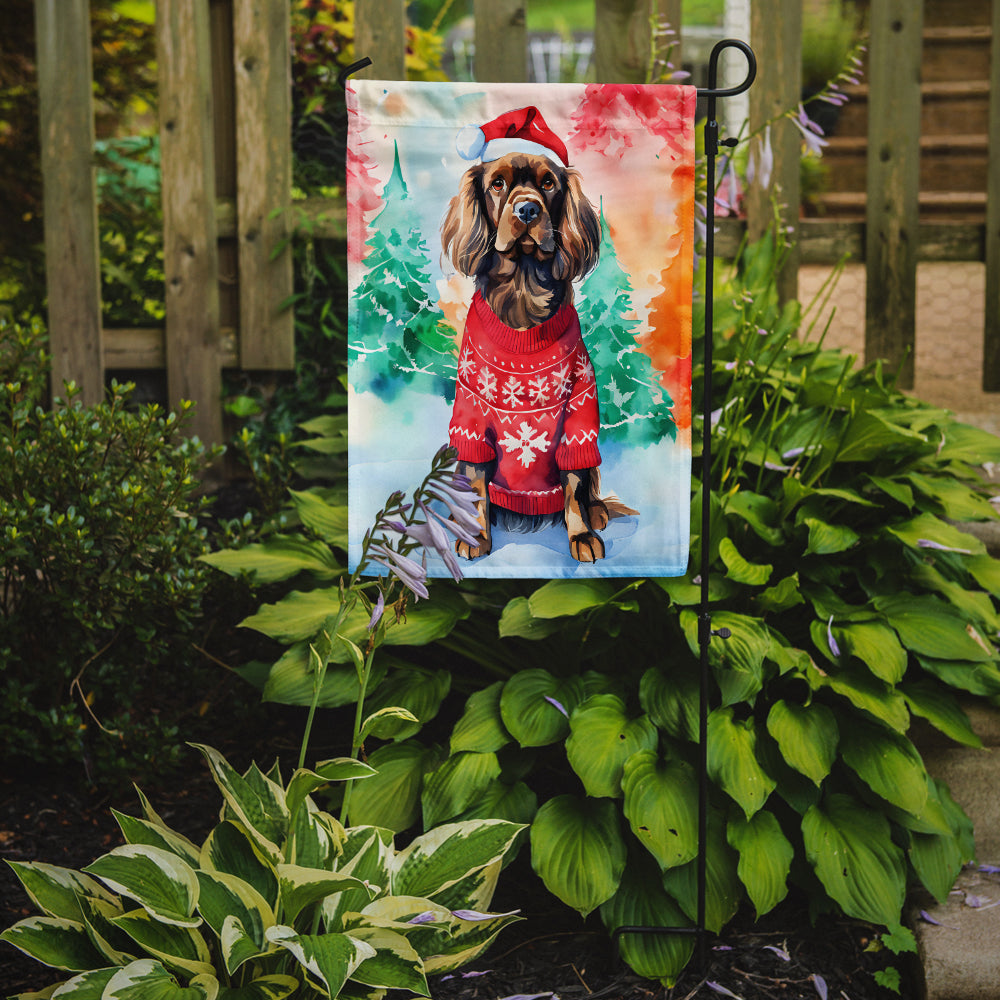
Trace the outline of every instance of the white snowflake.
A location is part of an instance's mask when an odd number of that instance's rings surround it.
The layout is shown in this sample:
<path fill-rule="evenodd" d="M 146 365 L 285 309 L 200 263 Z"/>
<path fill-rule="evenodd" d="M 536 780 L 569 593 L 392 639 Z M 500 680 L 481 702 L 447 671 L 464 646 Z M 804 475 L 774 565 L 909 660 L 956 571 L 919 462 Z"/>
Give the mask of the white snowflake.
<path fill-rule="evenodd" d="M 594 375 L 592 364 L 587 356 L 583 354 L 578 354 L 577 359 L 576 370 L 575 374 L 577 379 L 585 381 L 592 379 Z"/>
<path fill-rule="evenodd" d="M 496 399 L 497 383 L 495 374 L 488 368 L 484 367 L 479 370 L 478 381 L 479 394 L 488 401 L 492 402 Z"/>
<path fill-rule="evenodd" d="M 565 396 L 571 391 L 572 383 L 572 378 L 570 374 L 568 363 L 563 363 L 553 374 L 553 384 L 554 390 L 557 396 Z"/>
<path fill-rule="evenodd" d="M 505 405 L 512 407 L 517 407 L 520 401 L 519 397 L 523 394 L 523 390 L 521 381 L 511 374 L 503 385 L 504 401 Z"/>
<path fill-rule="evenodd" d="M 548 401 L 549 395 L 549 390 L 546 378 L 542 375 L 538 375 L 534 380 L 532 380 L 529 387 L 532 393 L 531 403 L 535 404 L 544 404 Z"/>
<path fill-rule="evenodd" d="M 547 432 L 536 431 L 528 421 L 522 421 L 518 429 L 518 437 L 509 432 L 499 442 L 509 452 L 520 450 L 517 458 L 525 469 L 536 460 L 536 452 L 545 452 L 550 446 Z"/>
<path fill-rule="evenodd" d="M 466 351 L 461 357 L 458 363 L 459 375 L 462 379 L 468 381 L 475 370 L 475 366 L 473 356 L 471 351 Z"/>

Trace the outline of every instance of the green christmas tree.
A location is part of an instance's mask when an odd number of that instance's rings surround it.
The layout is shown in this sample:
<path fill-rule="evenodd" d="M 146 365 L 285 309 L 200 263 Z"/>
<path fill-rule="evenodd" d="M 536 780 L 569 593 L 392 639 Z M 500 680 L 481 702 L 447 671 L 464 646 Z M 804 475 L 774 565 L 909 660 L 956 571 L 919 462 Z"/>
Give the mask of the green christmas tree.
<path fill-rule="evenodd" d="M 647 355 L 636 343 L 636 332 L 640 324 L 634 316 L 629 277 L 619 264 L 603 213 L 602 205 L 600 216 L 602 235 L 598 264 L 582 284 L 577 308 L 585 341 L 594 367 L 600 405 L 601 435 L 604 440 L 619 441 L 627 439 L 632 443 L 645 446 L 656 442 L 667 436 L 676 437 L 676 425 L 671 412 L 673 402 L 668 393 L 659 385 L 658 374 Z"/>
<path fill-rule="evenodd" d="M 416 216 L 401 169 L 397 145 L 393 171 L 382 193 L 383 209 L 371 224 L 375 234 L 365 243 L 369 250 L 364 259 L 365 275 L 353 295 L 351 333 L 348 348 L 352 382 L 357 389 L 373 391 L 388 400 L 407 384 L 426 392 L 447 395 L 453 391 L 455 365 L 453 332 L 430 299 L 430 259 L 420 226 L 413 224 Z"/>

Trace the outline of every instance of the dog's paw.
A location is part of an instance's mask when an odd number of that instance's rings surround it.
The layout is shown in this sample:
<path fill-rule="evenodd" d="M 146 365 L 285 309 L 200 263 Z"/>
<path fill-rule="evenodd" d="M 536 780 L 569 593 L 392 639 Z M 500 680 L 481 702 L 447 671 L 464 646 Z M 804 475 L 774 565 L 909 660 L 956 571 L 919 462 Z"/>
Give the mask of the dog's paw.
<path fill-rule="evenodd" d="M 472 560 L 490 554 L 492 547 L 491 537 L 486 537 L 481 532 L 478 537 L 479 544 L 475 546 L 463 541 L 456 541 L 455 545 L 455 549 L 458 555 L 465 559 Z"/>
<path fill-rule="evenodd" d="M 605 557 L 605 550 L 603 542 L 600 537 L 592 532 L 582 534 L 571 537 L 569 541 L 570 553 L 575 560 L 581 562 L 595 562 Z"/>
<path fill-rule="evenodd" d="M 588 506 L 588 518 L 591 528 L 596 531 L 600 531 L 606 528 L 610 518 L 608 506 L 599 500 L 592 500 Z"/>

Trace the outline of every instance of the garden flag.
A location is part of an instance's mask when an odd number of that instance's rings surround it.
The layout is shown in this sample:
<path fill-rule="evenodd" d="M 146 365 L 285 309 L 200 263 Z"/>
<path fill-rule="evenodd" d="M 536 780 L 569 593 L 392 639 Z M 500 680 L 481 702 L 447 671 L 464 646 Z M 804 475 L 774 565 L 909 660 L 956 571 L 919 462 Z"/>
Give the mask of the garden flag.
<path fill-rule="evenodd" d="M 458 450 L 459 467 L 480 495 L 481 530 L 475 544 L 459 543 L 462 571 L 469 577 L 675 576 L 686 573 L 689 543 L 691 388 L 691 332 L 694 217 L 694 88 L 677 86 L 500 84 L 354 81 L 348 82 L 349 520 L 351 566 L 357 565 L 365 532 L 391 492 L 419 484 L 439 448 L 448 443 Z M 443 560 L 428 552 L 428 576 L 448 575 Z"/>

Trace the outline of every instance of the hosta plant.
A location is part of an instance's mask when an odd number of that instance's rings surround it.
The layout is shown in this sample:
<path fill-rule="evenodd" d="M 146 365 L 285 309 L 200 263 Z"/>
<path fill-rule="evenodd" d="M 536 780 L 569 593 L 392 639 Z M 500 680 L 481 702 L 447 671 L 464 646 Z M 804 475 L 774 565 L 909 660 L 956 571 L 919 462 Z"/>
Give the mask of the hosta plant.
<path fill-rule="evenodd" d="M 64 981 L 42 993 L 22 995 L 83 1000 L 276 1000 L 287 997 L 380 998 L 393 988 L 428 997 L 427 975 L 454 969 L 477 956 L 516 915 L 487 913 L 502 862 L 522 827 L 500 820 L 446 824 L 397 850 L 391 831 L 373 826 L 346 827 L 317 807 L 312 794 L 330 782 L 370 779 L 372 768 L 352 758 L 340 758 L 297 770 L 286 784 L 275 767 L 266 773 L 254 765 L 241 775 L 216 750 L 201 746 L 224 802 L 220 820 L 200 846 L 167 826 L 141 794 L 142 819 L 115 813 L 126 841 L 79 872 L 42 863 L 10 863 L 40 913 L 6 929 L 1 938 L 64 975 Z"/>

